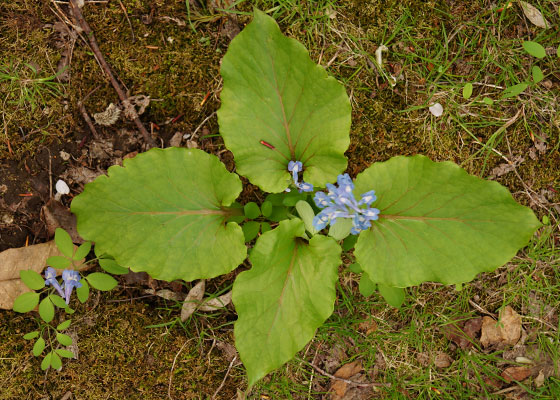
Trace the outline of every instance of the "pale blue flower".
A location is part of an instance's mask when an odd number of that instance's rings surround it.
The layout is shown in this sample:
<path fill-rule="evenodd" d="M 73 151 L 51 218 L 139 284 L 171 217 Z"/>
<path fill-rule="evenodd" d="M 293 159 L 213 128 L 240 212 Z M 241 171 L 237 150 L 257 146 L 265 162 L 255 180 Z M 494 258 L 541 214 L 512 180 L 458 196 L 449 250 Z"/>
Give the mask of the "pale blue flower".
<path fill-rule="evenodd" d="M 351 233 L 357 235 L 362 231 L 371 227 L 371 221 L 378 219 L 380 211 L 369 206 L 377 199 L 374 190 L 369 191 L 361 195 L 361 199 L 358 203 L 353 195 L 354 185 L 348 174 L 338 175 L 337 182 L 338 187 L 332 184 L 326 184 L 327 193 L 321 192 L 317 192 L 314 197 L 315 203 L 318 207 L 324 209 L 313 219 L 313 224 L 316 230 L 320 230 L 326 227 L 328 224 L 333 225 L 337 218 L 351 218 L 353 225 Z"/>
<path fill-rule="evenodd" d="M 64 282 L 65 291 L 64 295 L 66 304 L 69 304 L 71 293 L 74 288 L 78 288 L 82 287 L 82 283 L 80 281 L 81 277 L 78 271 L 70 270 L 64 270 L 62 275 Z"/>
<path fill-rule="evenodd" d="M 300 184 L 298 175 L 303 169 L 303 164 L 299 161 L 289 161 L 288 167 L 288 171 L 292 172 L 292 176 L 294 184 L 299 190 L 299 192 L 313 192 L 313 185 L 309 183 L 303 182 L 303 180 Z M 286 192 L 290 191 L 289 187 Z"/>
<path fill-rule="evenodd" d="M 48 267 L 45 271 L 45 285 L 52 285 L 57 291 L 60 295 L 62 297 L 64 297 L 64 293 L 56 278 L 57 273 L 55 269 L 51 267 Z"/>

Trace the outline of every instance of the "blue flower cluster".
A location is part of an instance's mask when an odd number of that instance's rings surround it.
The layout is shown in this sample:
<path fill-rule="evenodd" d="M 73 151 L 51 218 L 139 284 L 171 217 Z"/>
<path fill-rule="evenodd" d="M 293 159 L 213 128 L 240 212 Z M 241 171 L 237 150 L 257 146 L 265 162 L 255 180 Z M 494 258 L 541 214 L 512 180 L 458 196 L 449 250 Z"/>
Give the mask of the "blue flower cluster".
<path fill-rule="evenodd" d="M 64 292 L 56 277 L 56 271 L 53 267 L 48 267 L 45 272 L 45 285 L 52 285 L 56 289 L 60 296 L 65 299 L 66 304 L 69 304 L 71 293 L 74 288 L 78 288 L 82 287 L 81 277 L 78 271 L 72 270 L 63 270 L 62 276 L 64 283 Z"/>
<path fill-rule="evenodd" d="M 299 180 L 298 173 L 303 170 L 303 164 L 299 161 L 290 161 L 288 165 L 288 171 L 292 172 L 293 182 L 294 180 L 294 185 L 298 188 L 300 193 L 303 192 L 312 192 L 314 188 L 312 184 L 308 183 L 302 181 L 300 184 Z M 287 193 L 291 189 L 286 189 Z"/>
<path fill-rule="evenodd" d="M 351 218 L 353 223 L 351 234 L 356 235 L 372 226 L 370 221 L 379 219 L 380 210 L 369 206 L 376 200 L 375 191 L 372 190 L 362 194 L 360 201 L 356 201 L 353 193 L 354 185 L 348 174 L 338 176 L 337 181 L 338 187 L 332 184 L 326 184 L 328 193 L 320 192 L 316 193 L 314 199 L 316 205 L 323 210 L 313 218 L 313 227 L 318 231 L 326 227 L 329 223 L 333 225 L 337 218 Z"/>

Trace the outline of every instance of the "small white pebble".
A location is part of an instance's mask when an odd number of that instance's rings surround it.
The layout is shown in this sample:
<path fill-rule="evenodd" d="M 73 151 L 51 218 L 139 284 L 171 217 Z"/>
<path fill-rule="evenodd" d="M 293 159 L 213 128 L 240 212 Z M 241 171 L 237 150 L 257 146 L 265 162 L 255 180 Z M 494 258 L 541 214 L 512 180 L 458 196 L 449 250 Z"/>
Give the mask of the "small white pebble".
<path fill-rule="evenodd" d="M 58 194 L 65 195 L 70 193 L 70 190 L 67 184 L 62 180 L 58 180 L 56 183 L 55 187 Z"/>
<path fill-rule="evenodd" d="M 518 357 L 516 357 L 515 360 L 517 363 L 526 364 L 531 364 L 534 362 L 528 358 L 520 356 Z"/>
<path fill-rule="evenodd" d="M 443 113 L 443 108 L 441 104 L 440 103 L 436 103 L 429 107 L 429 111 L 436 117 L 440 117 Z"/>

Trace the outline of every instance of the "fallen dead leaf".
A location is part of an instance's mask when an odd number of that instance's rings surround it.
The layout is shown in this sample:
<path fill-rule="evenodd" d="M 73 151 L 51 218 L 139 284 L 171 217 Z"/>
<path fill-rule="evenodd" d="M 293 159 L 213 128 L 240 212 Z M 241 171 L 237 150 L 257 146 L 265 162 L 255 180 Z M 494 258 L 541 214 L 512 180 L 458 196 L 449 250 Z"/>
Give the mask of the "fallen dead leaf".
<path fill-rule="evenodd" d="M 483 319 L 480 342 L 484 348 L 493 347 L 502 348 L 508 345 L 514 346 L 519 340 L 521 336 L 521 316 L 513 310 L 509 305 L 500 310 L 499 317 L 499 321 L 495 321 L 493 318 L 486 316 Z"/>
<path fill-rule="evenodd" d="M 438 368 L 446 368 L 450 366 L 453 361 L 453 359 L 447 354 L 442 352 L 438 352 L 434 360 L 434 365 Z"/>
<path fill-rule="evenodd" d="M 362 364 L 360 360 L 358 360 L 344 365 L 337 370 L 334 375 L 335 377 L 344 379 L 348 379 L 362 371 Z M 348 387 L 348 383 L 340 380 L 333 380 L 331 384 L 330 390 L 331 394 L 331 400 L 342 400 L 347 392 Z"/>
<path fill-rule="evenodd" d="M 503 163 L 492 169 L 489 176 L 489 179 L 494 179 L 502 176 L 516 169 L 516 167 L 523 163 L 525 160 L 525 158 L 521 156 L 516 156 L 509 162 Z"/>
<path fill-rule="evenodd" d="M 531 375 L 531 368 L 523 366 L 515 366 L 513 367 L 509 367 L 504 370 L 501 375 L 504 380 L 508 383 L 510 383 L 515 380 L 516 381 L 522 381 Z"/>
<path fill-rule="evenodd" d="M 169 143 L 170 147 L 180 147 L 182 141 L 183 135 L 183 133 L 179 131 L 177 132 L 176 132 L 170 140 Z"/>
<path fill-rule="evenodd" d="M 206 301 L 201 305 L 199 309 L 200 311 L 209 312 L 215 311 L 218 309 L 226 307 L 231 302 L 232 298 L 232 290 L 223 295 Z"/>
<path fill-rule="evenodd" d="M 221 341 L 217 341 L 216 343 L 216 347 L 221 351 L 222 351 L 224 355 L 228 362 L 230 362 L 238 355 L 237 352 L 236 348 L 231 344 L 227 342 Z"/>
<path fill-rule="evenodd" d="M 419 352 L 421 353 L 417 353 L 416 358 L 417 362 L 422 366 L 425 367 L 429 365 L 430 358 L 428 354 L 424 352 Z"/>
<path fill-rule="evenodd" d="M 544 370 L 540 370 L 537 377 L 534 380 L 535 386 L 538 388 L 542 387 L 544 385 L 545 377 L 543 371 Z"/>
<path fill-rule="evenodd" d="M 520 0 L 519 3 L 525 16 L 529 19 L 531 23 L 538 27 L 546 29 L 550 26 L 549 22 L 545 19 L 540 11 L 536 7 L 529 3 L 525 1 Z"/>
<path fill-rule="evenodd" d="M 26 270 L 30 269 L 40 274 L 46 266 L 46 261 L 49 257 L 62 255 L 57 248 L 54 241 L 48 241 L 50 242 L 25 247 L 8 249 L 0 253 L 0 309 L 12 309 L 15 298 L 24 293 L 30 291 L 21 280 L 19 273 L 22 270 Z"/>
<path fill-rule="evenodd" d="M 144 293 L 149 294 L 155 295 L 162 298 L 167 299 L 165 300 L 182 301 L 184 296 L 171 290 L 167 289 L 155 290 L 150 288 L 144 290 Z"/>
<path fill-rule="evenodd" d="M 442 331 L 446 337 L 460 348 L 464 350 L 473 346 L 473 341 L 482 327 L 482 318 L 478 317 L 465 321 L 467 322 L 458 321 L 454 324 L 449 324 L 442 327 Z"/>
<path fill-rule="evenodd" d="M 203 297 L 205 290 L 205 280 L 201 280 L 190 290 L 185 299 L 182 307 L 181 314 L 181 321 L 186 321 L 194 312 L 198 306 Z"/>
<path fill-rule="evenodd" d="M 70 210 L 58 201 L 51 199 L 41 209 L 42 216 L 46 224 L 48 236 L 53 238 L 56 228 L 61 228 L 68 232 L 71 237 L 73 242 L 80 244 L 84 242 L 84 241 L 77 232 L 76 221 L 76 216 L 70 212 Z"/>
<path fill-rule="evenodd" d="M 367 335 L 369 335 L 373 333 L 377 330 L 378 326 L 377 322 L 374 320 L 370 319 L 362 322 L 358 325 L 358 330 L 366 334 Z"/>

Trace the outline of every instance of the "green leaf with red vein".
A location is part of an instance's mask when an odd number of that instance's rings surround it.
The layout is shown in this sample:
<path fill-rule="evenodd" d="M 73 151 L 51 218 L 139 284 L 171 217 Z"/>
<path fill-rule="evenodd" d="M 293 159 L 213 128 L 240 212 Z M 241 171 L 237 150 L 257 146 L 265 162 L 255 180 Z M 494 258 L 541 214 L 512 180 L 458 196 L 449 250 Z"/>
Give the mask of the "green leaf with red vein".
<path fill-rule="evenodd" d="M 236 346 L 247 371 L 250 386 L 268 373 L 286 363 L 313 338 L 315 331 L 332 314 L 335 300 L 335 286 L 342 248 L 332 239 L 321 235 L 314 235 L 308 242 L 305 238 L 305 224 L 299 219 L 281 221 L 277 228 L 260 236 L 250 256 L 253 269 L 240 273 L 233 286 L 233 302 L 239 317 L 235 324 L 234 330 Z"/>
<path fill-rule="evenodd" d="M 97 254 L 110 254 L 120 266 L 130 267 L 133 271 L 144 271 L 154 278 L 170 281 L 177 279 L 192 280 L 213 277 L 230 272 L 242 262 L 246 255 L 243 232 L 237 224 L 224 222 L 234 212 L 227 208 L 241 192 L 241 181 L 237 175 L 229 173 L 217 157 L 196 149 L 169 148 L 164 150 L 154 149 L 124 161 L 124 167 L 117 166 L 109 167 L 108 176 L 102 176 L 86 186 L 83 192 L 72 201 L 71 209 L 77 216 L 78 231 L 82 237 L 95 242 Z"/>
<path fill-rule="evenodd" d="M 319 187 L 336 180 L 336 176 L 345 170 L 347 163 L 344 153 L 349 145 L 349 136 L 351 111 L 350 102 L 343 86 L 327 74 L 324 68 L 314 63 L 303 45 L 294 39 L 284 37 L 274 19 L 257 10 L 252 21 L 231 43 L 222 61 L 221 72 L 224 81 L 221 96 L 222 105 L 218 112 L 220 132 L 228 149 L 234 154 L 237 171 L 265 191 L 277 193 L 287 188 L 291 179 L 286 167 L 290 160 L 300 160 L 304 166 L 304 181 Z"/>
<path fill-rule="evenodd" d="M 436 163 L 423 156 L 395 157 L 386 162 L 374 164 L 356 178 L 354 193 L 361 193 L 374 189 L 379 199 L 372 205 L 381 210 L 379 221 L 373 221 L 371 229 L 361 232 L 355 250 L 356 259 L 372 280 L 390 287 L 407 287 L 430 281 L 454 284 L 471 281 L 478 273 L 493 270 L 509 261 L 528 242 L 540 223 L 530 209 L 516 203 L 507 189 L 496 182 L 487 181 L 471 175 L 452 162 Z"/>

